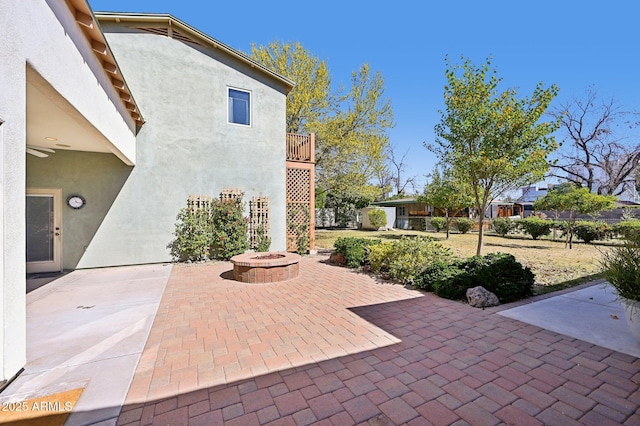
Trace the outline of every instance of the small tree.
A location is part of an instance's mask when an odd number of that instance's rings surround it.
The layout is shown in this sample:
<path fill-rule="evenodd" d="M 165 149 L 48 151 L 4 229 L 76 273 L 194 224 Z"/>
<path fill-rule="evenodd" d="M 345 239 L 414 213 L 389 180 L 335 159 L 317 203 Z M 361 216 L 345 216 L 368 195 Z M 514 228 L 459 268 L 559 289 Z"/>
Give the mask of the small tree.
<path fill-rule="evenodd" d="M 566 235 L 565 245 L 572 249 L 572 244 L 576 219 L 578 214 L 590 214 L 614 208 L 615 197 L 601 195 L 590 192 L 588 188 L 579 188 L 571 183 L 565 183 L 556 187 L 534 203 L 534 209 L 539 210 L 551 210 L 556 212 L 556 218 L 562 212 L 567 215 L 566 219 L 566 227 L 565 231 Z"/>
<path fill-rule="evenodd" d="M 446 238 L 449 239 L 451 219 L 465 209 L 473 205 L 473 200 L 470 194 L 469 187 L 464 185 L 463 182 L 454 179 L 453 174 L 446 170 L 441 175 L 437 167 L 431 175 L 431 182 L 425 187 L 423 195 L 417 198 L 419 202 L 423 202 L 435 209 L 443 210 L 445 214 L 445 227 L 447 235 Z M 436 228 L 438 232 L 441 230 Z"/>
<path fill-rule="evenodd" d="M 479 224 L 477 254 L 481 255 L 483 243 L 483 223 L 486 210 L 492 199 L 506 191 L 528 183 L 541 180 L 548 169 L 547 156 L 558 147 L 552 134 L 559 127 L 557 122 L 545 122 L 540 120 L 559 89 L 554 85 L 546 89 L 539 83 L 530 98 L 516 99 L 516 89 L 508 89 L 498 94 L 499 79 L 495 70 L 490 70 L 490 61 L 479 67 L 466 58 L 461 66 L 452 66 L 447 59 L 448 68 L 446 72 L 447 83 L 444 94 L 445 110 L 441 112 L 442 120 L 435 128 L 436 144 L 426 146 L 438 155 L 443 163 L 450 166 L 456 178 L 470 186 L 474 198 Z"/>

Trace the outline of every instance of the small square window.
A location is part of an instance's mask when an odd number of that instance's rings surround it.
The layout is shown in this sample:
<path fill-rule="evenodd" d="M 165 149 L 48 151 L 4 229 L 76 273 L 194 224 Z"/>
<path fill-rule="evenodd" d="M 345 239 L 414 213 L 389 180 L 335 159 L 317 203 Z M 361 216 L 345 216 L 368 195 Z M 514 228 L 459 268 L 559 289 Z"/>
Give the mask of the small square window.
<path fill-rule="evenodd" d="M 250 125 L 250 93 L 248 92 L 229 88 L 228 107 L 228 119 L 229 123 L 245 125 Z"/>

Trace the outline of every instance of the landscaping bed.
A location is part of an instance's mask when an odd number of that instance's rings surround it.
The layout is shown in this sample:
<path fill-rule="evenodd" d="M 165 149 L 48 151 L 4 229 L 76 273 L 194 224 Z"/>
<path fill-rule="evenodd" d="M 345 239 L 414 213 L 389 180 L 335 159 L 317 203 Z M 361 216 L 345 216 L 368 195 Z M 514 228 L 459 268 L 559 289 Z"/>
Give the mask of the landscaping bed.
<path fill-rule="evenodd" d="M 483 254 L 502 252 L 510 254 L 525 267 L 529 267 L 535 275 L 534 294 L 540 294 L 576 285 L 597 278 L 600 270 L 601 247 L 585 244 L 575 244 L 571 250 L 567 249 L 563 241 L 539 240 L 503 237 L 492 235 L 485 235 Z M 398 240 L 404 235 L 430 237 L 445 247 L 449 247 L 456 254 L 461 257 L 467 257 L 475 255 L 477 242 L 477 233 L 461 234 L 451 234 L 450 238 L 446 241 L 444 233 L 413 231 L 368 231 L 346 230 L 316 230 L 316 246 L 321 248 L 332 249 L 336 240 L 341 237 L 349 237 L 375 239 L 383 241 L 391 241 Z"/>

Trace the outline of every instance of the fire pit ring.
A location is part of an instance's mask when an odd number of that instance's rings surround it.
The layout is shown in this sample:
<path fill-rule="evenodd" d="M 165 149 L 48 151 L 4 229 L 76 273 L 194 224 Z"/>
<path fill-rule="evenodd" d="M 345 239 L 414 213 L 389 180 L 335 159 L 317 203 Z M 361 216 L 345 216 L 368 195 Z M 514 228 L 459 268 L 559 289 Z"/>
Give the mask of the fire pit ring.
<path fill-rule="evenodd" d="M 234 256 L 230 260 L 234 266 L 233 272 L 234 280 L 247 283 L 267 283 L 285 281 L 297 277 L 299 272 L 299 263 L 301 256 L 295 253 L 279 252 L 260 252 L 258 253 L 246 253 Z"/>

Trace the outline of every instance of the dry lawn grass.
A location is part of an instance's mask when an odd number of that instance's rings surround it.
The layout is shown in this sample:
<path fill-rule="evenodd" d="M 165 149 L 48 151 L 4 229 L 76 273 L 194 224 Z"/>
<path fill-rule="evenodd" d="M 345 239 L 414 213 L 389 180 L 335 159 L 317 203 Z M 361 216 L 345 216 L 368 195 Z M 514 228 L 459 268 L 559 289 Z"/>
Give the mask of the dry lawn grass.
<path fill-rule="evenodd" d="M 512 254 L 522 264 L 531 268 L 536 277 L 536 293 L 542 293 L 580 283 L 591 279 L 601 271 L 599 263 L 603 247 L 585 244 L 574 244 L 572 249 L 565 248 L 564 242 L 558 241 L 525 239 L 485 235 L 483 254 L 494 252 L 503 252 Z M 475 255 L 477 243 L 477 233 L 461 234 L 451 234 L 449 240 L 445 240 L 445 233 L 440 233 L 413 231 L 368 231 L 346 230 L 316 230 L 316 247 L 332 249 L 334 241 L 339 237 L 356 237 L 386 239 L 396 239 L 404 235 L 419 235 L 431 237 L 455 251 L 459 256 L 464 257 Z"/>

